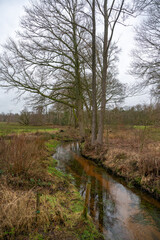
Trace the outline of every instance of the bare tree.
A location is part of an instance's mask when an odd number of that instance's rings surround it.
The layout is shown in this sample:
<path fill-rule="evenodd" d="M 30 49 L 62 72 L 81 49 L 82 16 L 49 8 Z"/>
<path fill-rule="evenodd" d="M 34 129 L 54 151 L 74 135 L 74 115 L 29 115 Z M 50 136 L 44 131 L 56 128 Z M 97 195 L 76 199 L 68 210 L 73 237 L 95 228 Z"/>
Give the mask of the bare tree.
<path fill-rule="evenodd" d="M 97 132 L 97 109 L 96 92 L 96 20 L 95 11 L 96 7 L 95 5 L 96 1 L 94 0 L 93 0 L 92 5 L 92 22 L 93 26 L 92 37 L 92 141 L 91 139 L 92 145 L 95 144 Z"/>
<path fill-rule="evenodd" d="M 112 44 L 114 34 L 117 24 L 120 24 L 125 25 L 124 23 L 126 19 L 130 16 L 132 16 L 139 13 L 148 5 L 150 1 L 144 0 L 140 1 L 134 0 L 130 2 L 126 0 L 115 1 L 115 0 L 110 1 L 106 0 L 100 1 L 102 0 L 97 0 L 97 4 L 100 12 L 102 14 L 103 18 L 104 33 L 102 41 L 103 43 L 103 60 L 101 90 L 102 88 L 101 105 L 99 120 L 98 132 L 97 139 L 97 143 L 101 145 L 103 143 L 104 123 L 105 116 L 106 96 L 107 80 L 109 72 L 108 73 L 109 57 L 109 50 Z"/>
<path fill-rule="evenodd" d="M 83 8 L 83 2 L 74 0 L 67 1 L 57 0 L 52 1 L 48 0 L 41 0 L 37 3 L 33 4 L 32 8 L 25 8 L 26 15 L 21 22 L 21 24 L 23 31 L 19 32 L 20 41 L 17 43 L 10 39 L 8 43 L 5 47 L 6 51 L 1 58 L 0 75 L 1 81 L 5 81 L 4 86 L 15 87 L 21 90 L 37 94 L 47 99 L 52 102 L 58 102 L 76 109 L 81 135 L 84 136 L 83 106 L 82 99 L 81 72 L 80 66 L 81 62 L 81 53 L 83 50 L 83 40 L 86 34 L 84 28 L 81 27 L 82 19 L 81 8 Z M 72 88 L 74 95 L 69 95 Z M 83 26 L 85 23 L 85 19 L 83 18 Z"/>
<path fill-rule="evenodd" d="M 135 76 L 136 76 L 140 79 L 140 83 L 139 86 L 142 87 L 148 86 L 152 86 L 152 92 L 156 97 L 160 99 L 160 3 L 158 0 L 154 0 L 151 5 L 147 8 L 146 13 L 146 15 L 140 26 L 136 27 L 135 34 L 136 32 L 135 38 L 137 46 L 137 47 L 133 52 L 134 62 L 133 60 L 131 73 Z"/>

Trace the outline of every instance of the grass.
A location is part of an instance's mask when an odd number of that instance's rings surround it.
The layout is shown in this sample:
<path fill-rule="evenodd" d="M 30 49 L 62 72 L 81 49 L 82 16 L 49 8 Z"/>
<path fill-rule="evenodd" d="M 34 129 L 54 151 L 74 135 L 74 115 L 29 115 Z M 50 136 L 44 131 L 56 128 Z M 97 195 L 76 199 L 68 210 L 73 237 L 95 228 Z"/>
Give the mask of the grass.
<path fill-rule="evenodd" d="M 52 139 L 48 140 L 45 144 L 45 145 L 47 149 L 50 153 L 54 152 L 56 148 L 57 148 L 60 143 L 59 141 L 54 139 Z"/>
<path fill-rule="evenodd" d="M 91 219 L 87 220 L 83 218 L 82 213 L 84 203 L 80 195 L 75 188 L 70 182 L 70 177 L 57 170 L 55 167 L 57 161 L 49 156 L 55 151 L 55 150 L 59 143 L 57 140 L 52 139 L 53 135 L 47 137 L 43 134 L 33 135 L 20 134 L 22 135 L 16 135 L 8 141 L 4 138 L 0 139 L 0 239 L 15 239 L 19 240 L 24 239 L 28 240 L 35 239 L 43 240 L 52 239 L 62 239 L 60 240 L 69 239 L 77 240 L 80 239 L 103 239 L 95 227 Z"/>
<path fill-rule="evenodd" d="M 132 127 L 136 130 L 139 130 L 139 132 L 143 132 L 146 131 L 151 139 L 154 141 L 160 141 L 160 127 L 148 126 L 140 125 L 136 125 Z"/>
<path fill-rule="evenodd" d="M 53 128 L 46 126 L 23 126 L 17 123 L 10 123 L 0 122 L 0 136 L 5 136 L 9 134 L 15 134 L 26 133 L 30 133 L 41 132 L 39 133 L 48 132 L 53 133 L 57 131 L 58 130 L 57 128 Z"/>

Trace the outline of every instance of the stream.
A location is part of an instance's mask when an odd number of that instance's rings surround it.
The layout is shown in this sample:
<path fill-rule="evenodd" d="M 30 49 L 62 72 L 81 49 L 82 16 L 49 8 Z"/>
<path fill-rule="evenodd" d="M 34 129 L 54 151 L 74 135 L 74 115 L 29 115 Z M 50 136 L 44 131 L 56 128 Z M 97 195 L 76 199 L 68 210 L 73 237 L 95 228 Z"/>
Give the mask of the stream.
<path fill-rule="evenodd" d="M 88 212 L 92 217 L 99 229 L 103 233 L 105 240 L 160 240 L 160 203 L 148 195 L 137 190 L 128 188 L 124 181 L 110 175 L 102 168 L 97 166 L 94 162 L 81 157 L 78 143 L 72 143 L 70 144 L 65 144 L 58 147 L 56 152 L 52 157 L 58 160 L 57 168 L 66 173 L 70 174 L 73 178 L 72 182 L 76 187 L 82 196 L 85 197 L 86 184 L 91 182 L 91 188 Z"/>

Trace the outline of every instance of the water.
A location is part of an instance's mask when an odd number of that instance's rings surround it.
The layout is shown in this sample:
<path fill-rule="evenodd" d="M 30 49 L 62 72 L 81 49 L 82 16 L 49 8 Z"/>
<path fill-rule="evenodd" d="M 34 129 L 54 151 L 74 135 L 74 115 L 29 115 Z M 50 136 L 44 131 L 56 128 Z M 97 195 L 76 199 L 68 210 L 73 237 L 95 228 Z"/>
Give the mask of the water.
<path fill-rule="evenodd" d="M 73 178 L 73 183 L 84 198 L 87 182 L 91 183 L 91 188 L 89 206 L 89 213 L 96 223 L 100 231 L 103 233 L 106 240 L 160 240 L 160 203 L 149 196 L 138 191 L 129 189 L 124 183 L 106 173 L 104 169 L 96 166 L 93 162 L 82 157 L 80 155 L 78 143 L 72 143 L 74 144 L 64 145 L 59 147 L 53 157 L 58 160 L 57 168 L 66 173 L 70 173 Z"/>

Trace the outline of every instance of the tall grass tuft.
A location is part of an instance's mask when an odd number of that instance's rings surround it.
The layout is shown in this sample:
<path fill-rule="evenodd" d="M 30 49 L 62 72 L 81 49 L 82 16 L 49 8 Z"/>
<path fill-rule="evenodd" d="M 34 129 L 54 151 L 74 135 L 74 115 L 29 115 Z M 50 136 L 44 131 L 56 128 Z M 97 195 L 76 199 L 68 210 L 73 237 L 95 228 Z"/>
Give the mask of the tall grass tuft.
<path fill-rule="evenodd" d="M 18 235 L 22 233 L 23 235 L 28 232 L 33 230 L 35 227 L 39 226 L 43 227 L 49 225 L 50 220 L 51 216 L 49 209 L 50 207 L 48 202 L 44 201 L 40 204 L 42 205 L 41 210 L 39 214 L 38 221 L 34 220 L 36 219 L 36 198 L 35 194 L 32 190 L 28 191 L 17 191 L 3 185 L 3 187 L 1 184 L 0 189 L 0 239 L 15 239 L 16 235 Z"/>

